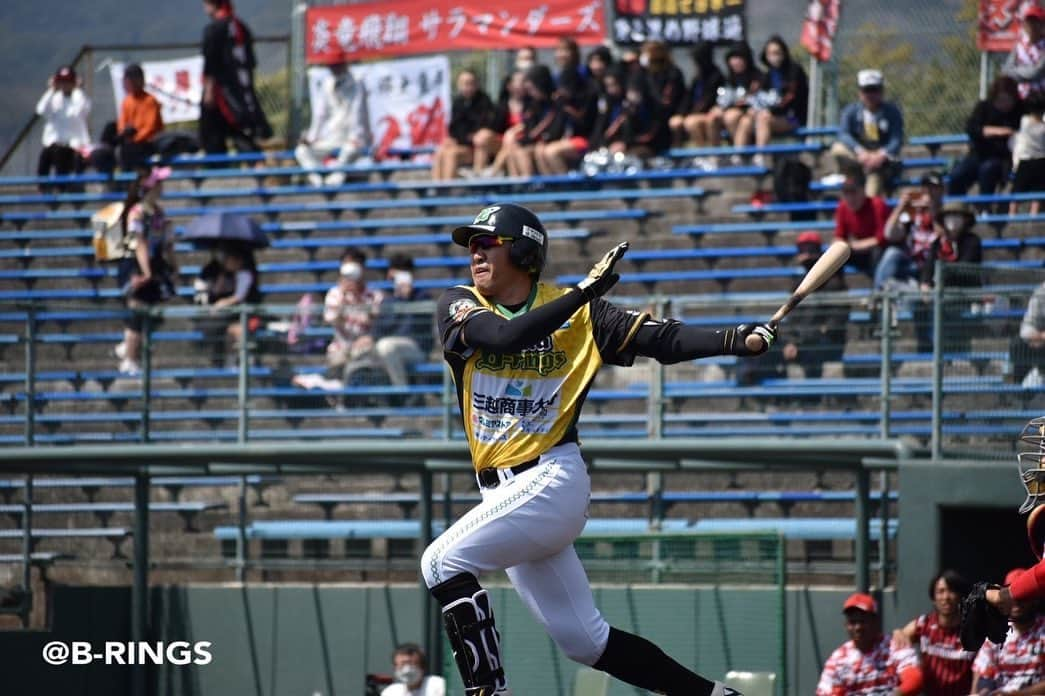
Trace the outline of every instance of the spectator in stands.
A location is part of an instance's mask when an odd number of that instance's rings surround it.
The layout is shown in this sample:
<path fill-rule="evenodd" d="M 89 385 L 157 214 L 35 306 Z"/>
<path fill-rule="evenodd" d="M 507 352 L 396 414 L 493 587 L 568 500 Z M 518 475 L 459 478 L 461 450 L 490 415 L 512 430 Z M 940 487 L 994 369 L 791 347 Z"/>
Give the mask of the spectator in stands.
<path fill-rule="evenodd" d="M 947 194 L 953 196 L 965 195 L 974 182 L 978 182 L 980 195 L 993 195 L 1011 170 L 1012 153 L 1009 142 L 1019 127 L 1022 110 L 1015 80 L 1006 76 L 998 76 L 991 85 L 987 98 L 977 103 L 966 124 L 966 131 L 970 141 L 968 154 L 951 169 Z"/>
<path fill-rule="evenodd" d="M 512 155 L 512 148 L 518 144 L 518 139 L 523 128 L 523 121 L 527 104 L 524 72 L 516 70 L 509 76 L 495 109 L 493 120 L 490 129 L 482 129 L 477 133 L 474 165 L 477 173 L 484 178 L 488 178 L 503 174 L 508 157 Z"/>
<path fill-rule="evenodd" d="M 200 275 L 194 284 L 197 302 L 216 310 L 231 308 L 241 304 L 257 304 L 261 302 L 258 272 L 253 250 L 235 243 L 227 243 L 216 247 L 212 260 L 200 270 Z M 213 311 L 211 316 L 201 318 L 197 323 L 204 336 L 204 344 L 210 348 L 212 365 L 216 367 L 225 367 L 228 353 L 236 354 L 243 337 L 240 317 L 237 313 Z M 257 317 L 248 316 L 248 331 L 255 331 L 261 321 Z M 236 358 L 231 358 L 229 363 L 236 365 Z"/>
<path fill-rule="evenodd" d="M 857 79 L 860 96 L 859 101 L 848 105 L 841 114 L 839 140 L 832 145 L 831 152 L 836 158 L 840 172 L 851 166 L 861 166 L 867 178 L 867 192 L 869 196 L 875 196 L 889 191 L 901 170 L 901 151 L 904 141 L 904 123 L 902 113 L 896 104 L 884 100 L 884 80 L 881 72 L 872 68 L 859 71 Z"/>
<path fill-rule="evenodd" d="M 37 104 L 36 112 L 44 121 L 42 140 L 43 148 L 38 159 L 37 176 L 47 177 L 53 174 L 61 176 L 82 173 L 86 167 L 85 153 L 89 153 L 91 145 L 87 122 L 91 104 L 81 87 L 80 80 L 71 66 L 63 66 L 49 79 L 47 89 Z M 47 187 L 40 183 L 40 192 L 47 192 Z"/>
<path fill-rule="evenodd" d="M 159 203 L 163 188 L 162 183 L 171 174 L 169 167 L 141 171 L 129 188 L 120 221 L 129 254 L 120 261 L 117 273 L 117 282 L 129 310 L 144 310 L 174 296 L 177 271 L 168 219 Z M 141 374 L 140 362 L 145 315 L 133 311 L 125 319 L 123 341 L 116 346 L 115 352 L 120 361 L 118 368 L 121 373 L 133 376 Z"/>
<path fill-rule="evenodd" d="M 488 129 L 494 116 L 494 106 L 490 98 L 479 86 L 477 74 L 468 68 L 458 74 L 456 82 L 457 93 L 453 100 L 448 134 L 436 151 L 433 158 L 432 179 L 437 180 L 447 180 L 455 177 L 460 167 L 473 162 L 476 135 L 482 130 Z"/>
<path fill-rule="evenodd" d="M 873 278 L 876 265 L 885 242 L 884 227 L 889 214 L 889 209 L 884 199 L 879 196 L 869 196 L 866 192 L 866 179 L 863 169 L 854 166 L 846 174 L 841 189 L 842 196 L 835 213 L 835 238 L 849 243 L 852 251 L 849 263 Z"/>
<path fill-rule="evenodd" d="M 1002 693 L 1023 694 L 1040 692 L 1045 678 L 1045 615 L 1041 615 L 1037 600 L 1014 601 L 1009 615 L 1010 629 L 1003 643 L 998 645 L 986 640 L 976 656 L 973 664 L 974 676 L 972 694 L 998 694 Z M 1022 570 L 1015 569 L 1007 574 L 1004 585 L 1009 585 Z"/>
<path fill-rule="evenodd" d="M 750 109 L 743 114 L 736 130 L 733 143 L 739 147 L 750 145 L 753 134 L 756 146 L 767 146 L 773 136 L 791 133 L 806 123 L 809 91 L 808 78 L 803 68 L 792 59 L 787 45 L 779 35 L 772 35 L 766 43 L 761 54 L 761 61 L 766 68 L 765 81 L 762 86 L 763 92 L 754 100 Z M 764 166 L 767 158 L 757 153 L 751 162 L 756 166 Z"/>
<path fill-rule="evenodd" d="M 300 142 L 295 150 L 295 156 L 301 167 L 313 170 L 320 169 L 327 157 L 335 157 L 331 166 L 344 167 L 366 153 L 371 144 L 367 90 L 362 82 L 354 78 L 348 64 L 343 62 L 329 66 L 330 74 L 325 77 L 319 89 L 323 97 L 319 104 L 313 105 L 312 118 L 309 130 L 301 136 Z M 344 171 L 335 171 L 324 177 L 314 171 L 307 176 L 310 183 L 314 188 L 324 185 L 336 187 L 344 183 L 346 176 Z"/>
<path fill-rule="evenodd" d="M 726 55 L 727 68 L 724 90 L 717 96 L 716 105 L 712 112 L 714 118 L 710 126 L 712 133 L 712 145 L 718 144 L 716 139 L 724 126 L 729 131 L 732 141 L 736 145 L 739 125 L 752 103 L 753 98 L 761 90 L 766 77 L 755 67 L 751 48 L 746 42 L 737 42 L 732 45 Z M 730 162 L 735 165 L 741 164 L 742 158 L 738 155 L 731 155 Z"/>
<path fill-rule="evenodd" d="M 535 65 L 528 70 L 525 76 L 526 102 L 522 128 L 506 159 L 509 174 L 515 176 L 530 177 L 535 173 L 536 167 L 535 149 L 538 143 L 545 143 L 558 140 L 566 134 L 567 120 L 565 113 L 553 98 L 556 88 L 551 71 L 544 65 Z"/>
<path fill-rule="evenodd" d="M 396 303 L 411 303 L 430 299 L 428 293 L 414 286 L 414 262 L 412 258 L 403 254 L 396 254 L 389 259 L 388 278 L 393 284 L 393 291 L 381 304 L 381 313 L 374 332 L 379 337 L 376 342 L 375 349 L 389 376 L 391 383 L 396 386 L 407 386 L 409 382 L 409 371 L 415 365 L 422 362 L 431 351 L 434 338 L 429 313 L 405 312 L 396 312 Z"/>
<path fill-rule="evenodd" d="M 1022 18 L 1022 30 L 1005 63 L 1002 68 L 1002 74 L 1017 79 L 1020 97 L 1026 100 L 1031 94 L 1045 92 L 1045 10 L 1035 1 L 1024 4 Z"/>
<path fill-rule="evenodd" d="M 588 55 L 586 63 L 589 78 L 593 89 L 599 94 L 601 94 L 602 86 L 602 80 L 608 69 L 614 65 L 612 54 L 606 46 L 596 46 Z"/>
<path fill-rule="evenodd" d="M 724 85 L 723 75 L 713 60 L 713 44 L 706 41 L 700 41 L 693 47 L 692 54 L 694 66 L 694 75 L 679 111 L 671 116 L 669 124 L 674 136 L 675 144 L 680 145 L 687 139 L 698 148 L 721 144 L 721 128 L 713 129 L 715 118 L 713 113 L 719 89 Z M 693 164 L 702 168 L 713 168 L 716 164 L 715 159 L 700 157 Z"/>
<path fill-rule="evenodd" d="M 140 65 L 130 64 L 125 68 L 122 83 L 125 94 L 117 121 L 106 126 L 101 139 L 103 143 L 92 151 L 90 160 L 96 170 L 111 175 L 118 161 L 120 168 L 124 171 L 133 171 L 146 166 L 150 157 L 158 152 L 154 139 L 164 130 L 160 102 L 145 90 L 145 75 Z"/>
<path fill-rule="evenodd" d="M 525 46 L 517 49 L 514 60 L 514 70 L 525 72 L 535 65 L 537 65 L 537 49 L 532 46 Z"/>
<path fill-rule="evenodd" d="M 893 645 L 897 647 L 912 647 L 919 652 L 924 683 L 923 687 L 925 696 L 964 696 L 970 693 L 972 682 L 972 667 L 976 653 L 963 650 L 959 634 L 960 622 L 960 603 L 970 589 L 970 583 L 955 570 L 944 570 L 936 575 L 929 584 L 928 593 L 934 609 L 928 614 L 920 615 L 893 633 Z"/>
<path fill-rule="evenodd" d="M 203 7 L 211 21 L 204 30 L 202 43 L 204 88 L 199 121 L 199 136 L 202 147 L 209 154 L 224 154 L 227 150 L 227 140 L 232 139 L 238 152 L 255 152 L 259 149 L 255 139 L 271 138 L 272 130 L 259 102 L 255 89 L 253 76 L 256 65 L 252 33 L 245 23 L 235 14 L 230 0 L 203 0 Z"/>
<path fill-rule="evenodd" d="M 427 665 L 426 655 L 420 647 L 412 643 L 407 643 L 397 646 L 393 655 L 393 667 L 396 683 L 389 686 L 382 690 L 380 696 L 446 696 L 446 682 L 441 676 L 426 675 Z"/>
<path fill-rule="evenodd" d="M 555 78 L 557 88 L 564 90 L 568 89 L 575 85 L 587 83 L 589 76 L 586 66 L 581 64 L 579 46 L 574 39 L 567 37 L 560 37 L 557 41 L 554 51 L 554 59 L 557 70 Z"/>
<path fill-rule="evenodd" d="M 782 378 L 787 376 L 787 367 L 792 364 L 800 366 L 806 378 L 822 378 L 824 362 L 840 361 L 845 349 L 849 310 L 848 303 L 799 305 L 788 318 L 781 351 L 769 351 L 759 356 L 739 362 L 736 369 L 738 385 L 748 386 L 762 382 L 765 378 Z M 818 232 L 810 230 L 799 234 L 796 240 L 796 263 L 806 271 L 810 270 L 823 253 L 821 236 Z M 843 292 L 847 289 L 843 269 L 841 269 L 822 286 L 821 291 Z"/>
<path fill-rule="evenodd" d="M 647 82 L 646 92 L 659 103 L 659 112 L 669 117 L 679 113 L 686 95 L 685 79 L 680 69 L 673 62 L 670 49 L 664 41 L 648 41 L 643 44 L 639 60 Z"/>
<path fill-rule="evenodd" d="M 944 204 L 934 220 L 942 229 L 932 244 L 921 272 L 921 287 L 926 290 L 931 289 L 937 262 L 956 263 L 972 263 L 977 264 L 982 262 L 982 243 L 980 238 L 973 230 L 976 223 L 975 213 L 968 204 L 958 201 L 954 201 Z M 979 285 L 978 278 L 974 283 L 971 279 L 967 284 L 957 280 L 948 285 L 966 284 Z"/>
<path fill-rule="evenodd" d="M 1045 282 L 1034 291 L 1030 298 L 1020 326 L 1018 337 L 1012 337 L 1010 344 L 1010 361 L 1012 365 L 1014 381 L 1027 388 L 1038 388 L 1045 384 Z"/>
<path fill-rule="evenodd" d="M 323 320 L 333 327 L 334 336 L 327 348 L 327 360 L 330 367 L 341 368 L 371 352 L 374 346 L 373 326 L 385 297 L 381 291 L 368 288 L 364 279 L 366 256 L 362 251 L 351 247 L 342 254 L 339 269 L 339 282 L 325 294 Z"/>
<path fill-rule="evenodd" d="M 604 80 L 605 97 L 600 101 L 598 114 L 592 134 L 592 148 L 608 148 L 611 153 L 622 153 L 641 158 L 648 158 L 670 147 L 670 133 L 666 119 L 661 112 L 660 103 L 645 91 L 647 83 L 641 76 L 635 76 L 626 84 L 622 69 L 616 68 L 608 72 Z"/>
<path fill-rule="evenodd" d="M 577 165 L 587 150 L 597 111 L 597 94 L 584 68 L 573 62 L 576 45 L 571 39 L 566 45 L 574 48 L 557 49 L 557 60 L 561 62 L 562 68 L 557 79 L 557 86 L 552 96 L 555 108 L 561 111 L 562 132 L 559 138 L 535 144 L 534 155 L 538 171 L 545 175 L 564 174 Z"/>
<path fill-rule="evenodd" d="M 832 653 L 826 662 L 816 689 L 816 696 L 870 696 L 874 694 L 897 694 L 909 696 L 920 693 L 924 681 L 916 653 L 910 648 L 891 647 L 889 636 L 883 635 L 877 602 L 869 595 L 856 592 L 846 600 L 843 606 L 845 628 L 850 639 Z"/>
<path fill-rule="evenodd" d="M 904 285 L 913 283 L 916 287 L 924 265 L 937 235 L 936 217 L 942 208 L 944 191 L 943 179 L 939 173 L 933 172 L 922 177 L 920 189 L 905 191 L 901 196 L 897 206 L 893 209 L 884 226 L 884 237 L 887 244 L 876 267 L 874 279 L 874 289 L 881 289 L 891 284 Z"/>
<path fill-rule="evenodd" d="M 1020 128 L 1016 135 L 1013 153 L 1015 172 L 1012 188 L 1013 193 L 1039 192 L 1045 190 L 1045 123 L 1042 116 L 1045 111 L 1045 92 L 1037 92 L 1030 95 L 1023 103 L 1024 112 L 1020 121 Z M 1037 215 L 1040 210 L 1040 200 L 1033 200 L 1030 204 L 1030 214 Z M 1016 215 L 1019 210 L 1019 202 L 1011 201 L 1009 215 Z"/>

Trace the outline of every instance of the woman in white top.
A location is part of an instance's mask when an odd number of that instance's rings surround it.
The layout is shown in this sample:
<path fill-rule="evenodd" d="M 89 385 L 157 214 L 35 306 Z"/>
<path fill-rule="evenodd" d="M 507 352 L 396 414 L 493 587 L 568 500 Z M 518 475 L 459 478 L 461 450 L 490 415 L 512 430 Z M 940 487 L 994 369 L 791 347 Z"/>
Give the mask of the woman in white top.
<path fill-rule="evenodd" d="M 81 88 L 74 69 L 69 66 L 63 66 L 48 80 L 48 88 L 37 104 L 36 113 L 45 120 L 42 138 L 43 149 L 39 157 L 37 176 L 65 175 L 83 173 L 86 163 L 86 155 L 91 150 L 87 121 L 91 106 L 90 101 Z M 46 188 L 41 184 L 40 188 L 43 192 Z"/>

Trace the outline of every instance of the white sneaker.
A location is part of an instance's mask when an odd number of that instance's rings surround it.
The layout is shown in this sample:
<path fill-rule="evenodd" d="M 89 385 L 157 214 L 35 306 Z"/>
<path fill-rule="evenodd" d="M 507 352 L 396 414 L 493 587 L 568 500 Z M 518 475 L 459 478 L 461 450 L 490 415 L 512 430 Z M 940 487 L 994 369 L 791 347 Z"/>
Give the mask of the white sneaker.
<path fill-rule="evenodd" d="M 140 376 L 141 372 L 141 367 L 139 363 L 129 358 L 123 358 L 120 363 L 118 369 L 119 373 L 129 376 Z"/>
<path fill-rule="evenodd" d="M 327 175 L 325 182 L 326 185 L 332 187 L 339 187 L 345 183 L 346 177 L 346 173 L 338 171 Z"/>
<path fill-rule="evenodd" d="M 743 166 L 743 159 L 741 155 L 737 154 L 734 154 L 729 157 L 729 161 L 732 166 Z M 716 694 L 712 696 L 717 696 Z"/>
<path fill-rule="evenodd" d="M 755 154 L 752 159 L 752 165 L 758 167 L 766 167 L 766 160 L 764 155 L 760 154 Z"/>
<path fill-rule="evenodd" d="M 1045 380 L 1037 367 L 1033 367 L 1024 378 L 1021 384 L 1022 388 L 1027 389 L 1037 389 L 1042 387 Z"/>
<path fill-rule="evenodd" d="M 314 173 L 310 173 L 307 177 L 309 183 L 313 188 L 318 188 L 322 187 L 324 182 L 323 178 L 320 174 Z"/>
<path fill-rule="evenodd" d="M 119 359 L 122 360 L 126 359 L 127 355 L 127 347 L 125 342 L 122 341 L 114 346 L 114 351 L 115 356 Z"/>

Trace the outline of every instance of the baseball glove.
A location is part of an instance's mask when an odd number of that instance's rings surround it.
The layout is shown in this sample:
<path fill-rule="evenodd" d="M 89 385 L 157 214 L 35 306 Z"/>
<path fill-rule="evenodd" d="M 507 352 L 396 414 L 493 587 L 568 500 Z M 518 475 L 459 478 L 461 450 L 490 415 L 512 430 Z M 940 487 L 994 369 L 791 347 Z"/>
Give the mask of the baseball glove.
<path fill-rule="evenodd" d="M 983 581 L 975 584 L 967 596 L 963 598 L 960 607 L 960 638 L 964 649 L 970 651 L 978 651 L 986 638 L 997 644 L 1004 642 L 1008 629 L 1008 619 L 986 600 L 986 590 L 1000 587 Z"/>

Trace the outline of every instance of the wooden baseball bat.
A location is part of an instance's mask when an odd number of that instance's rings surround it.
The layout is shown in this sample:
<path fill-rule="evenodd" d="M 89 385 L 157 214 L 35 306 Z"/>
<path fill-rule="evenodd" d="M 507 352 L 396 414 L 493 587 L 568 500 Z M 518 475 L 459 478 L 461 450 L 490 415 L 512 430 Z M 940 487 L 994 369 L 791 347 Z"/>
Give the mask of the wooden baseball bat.
<path fill-rule="evenodd" d="M 835 240 L 810 269 L 786 303 L 781 306 L 770 319 L 769 324 L 776 324 L 796 307 L 806 296 L 820 287 L 838 271 L 842 268 L 849 258 L 851 251 L 849 246 L 845 241 Z M 764 343 L 762 338 L 755 334 L 749 334 L 745 339 L 745 345 L 751 352 L 756 352 L 762 349 Z"/>

